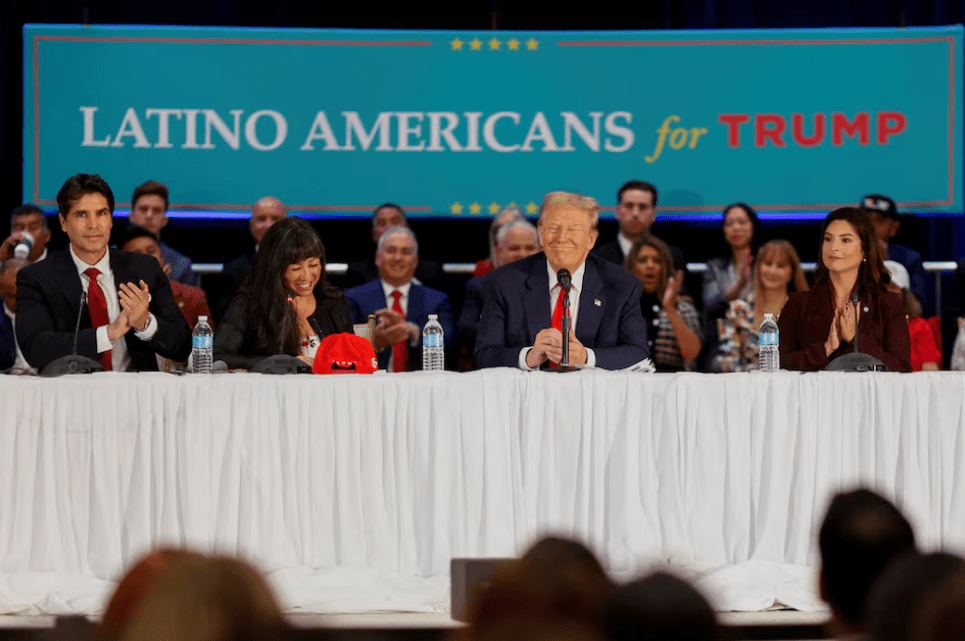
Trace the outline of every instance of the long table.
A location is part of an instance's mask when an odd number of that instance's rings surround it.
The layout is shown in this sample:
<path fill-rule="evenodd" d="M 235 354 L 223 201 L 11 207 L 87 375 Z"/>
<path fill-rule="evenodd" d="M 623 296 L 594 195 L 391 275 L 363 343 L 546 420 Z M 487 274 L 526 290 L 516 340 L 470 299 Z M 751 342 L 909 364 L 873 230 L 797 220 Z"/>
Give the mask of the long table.
<path fill-rule="evenodd" d="M 0 613 L 97 612 L 122 570 L 155 544 L 171 544 L 246 556 L 270 575 L 290 610 L 443 609 L 451 557 L 516 555 L 542 533 L 561 533 L 586 540 L 613 572 L 626 577 L 658 561 L 700 578 L 723 609 L 755 609 L 779 600 L 802 609 L 818 607 L 813 588 L 816 529 L 830 496 L 840 488 L 866 484 L 888 495 L 908 514 L 924 546 L 965 549 L 965 375 L 957 372 L 906 374 L 655 374 L 591 371 L 562 374 L 501 369 L 467 373 L 320 376 L 104 374 L 48 379 L 4 376 L 0 383 Z"/>

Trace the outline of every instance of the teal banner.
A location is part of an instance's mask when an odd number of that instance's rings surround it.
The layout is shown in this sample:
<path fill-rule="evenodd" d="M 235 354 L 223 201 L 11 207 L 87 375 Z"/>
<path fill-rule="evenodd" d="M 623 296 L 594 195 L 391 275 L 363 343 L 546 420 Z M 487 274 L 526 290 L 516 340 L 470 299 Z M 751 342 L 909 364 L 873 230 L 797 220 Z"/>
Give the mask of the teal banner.
<path fill-rule="evenodd" d="M 726 204 L 743 199 L 765 212 L 823 212 L 877 191 L 892 196 L 904 211 L 962 212 L 962 28 L 695 32 L 401 32 L 27 25 L 24 29 L 24 199 L 51 206 L 64 179 L 77 172 L 99 173 L 112 185 L 122 208 L 137 184 L 153 178 L 169 185 L 174 210 L 243 211 L 262 195 L 276 195 L 297 212 L 367 217 L 376 204 L 393 200 L 417 216 L 483 217 L 513 203 L 533 214 L 545 192 L 562 189 L 594 196 L 612 213 L 616 189 L 628 179 L 644 179 L 658 186 L 661 214 L 719 214 Z"/>

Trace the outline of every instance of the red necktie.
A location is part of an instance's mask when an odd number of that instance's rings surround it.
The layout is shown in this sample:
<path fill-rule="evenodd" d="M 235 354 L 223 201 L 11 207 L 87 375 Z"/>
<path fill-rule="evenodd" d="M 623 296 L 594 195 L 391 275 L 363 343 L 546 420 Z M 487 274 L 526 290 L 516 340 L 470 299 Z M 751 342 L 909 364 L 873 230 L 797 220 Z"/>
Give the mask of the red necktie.
<path fill-rule="evenodd" d="M 562 332 L 562 324 L 564 312 L 564 292 L 561 287 L 554 309 L 552 320 L 552 327 Z M 559 364 L 551 361 L 550 363 L 550 367 L 555 367 Z"/>
<path fill-rule="evenodd" d="M 105 296 L 97 281 L 97 277 L 100 273 L 98 269 L 91 267 L 84 272 L 90 279 L 87 295 L 89 311 L 94 328 L 109 325 L 110 321 Z M 106 371 L 112 371 L 112 352 L 109 348 L 101 357 L 99 361 Z"/>
<path fill-rule="evenodd" d="M 407 371 L 406 363 L 408 354 L 407 345 L 407 341 L 405 339 L 394 344 L 392 348 L 393 368 L 393 372 L 403 372 Z M 398 289 L 390 293 L 394 299 L 392 310 L 400 314 L 405 320 L 405 313 L 402 308 L 400 302 L 402 294 Z"/>

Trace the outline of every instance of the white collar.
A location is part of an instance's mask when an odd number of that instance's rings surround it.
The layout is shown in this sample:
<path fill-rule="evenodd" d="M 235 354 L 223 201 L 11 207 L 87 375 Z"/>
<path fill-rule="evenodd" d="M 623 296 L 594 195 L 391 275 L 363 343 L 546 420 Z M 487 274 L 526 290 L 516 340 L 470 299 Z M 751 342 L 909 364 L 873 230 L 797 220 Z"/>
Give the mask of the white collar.
<path fill-rule="evenodd" d="M 401 286 L 394 286 L 387 283 L 387 282 L 383 280 L 381 281 L 383 288 L 385 297 L 387 302 L 391 302 L 391 293 L 397 290 L 401 292 L 402 298 L 407 299 L 412 282 L 408 282 Z"/>
<path fill-rule="evenodd" d="M 585 270 L 585 260 L 576 271 L 571 274 L 571 285 L 578 293 L 582 291 L 582 287 Z M 546 264 L 547 272 L 549 280 L 550 290 L 559 285 L 558 284 L 557 272 L 554 271 L 547 258 Z"/>
<path fill-rule="evenodd" d="M 78 257 L 74 251 L 71 244 L 69 247 L 69 252 L 72 259 L 79 274 L 84 274 L 85 271 L 91 267 L 97 268 L 100 273 L 110 273 L 110 252 L 109 248 L 106 249 L 103 257 L 94 265 L 90 265 Z"/>

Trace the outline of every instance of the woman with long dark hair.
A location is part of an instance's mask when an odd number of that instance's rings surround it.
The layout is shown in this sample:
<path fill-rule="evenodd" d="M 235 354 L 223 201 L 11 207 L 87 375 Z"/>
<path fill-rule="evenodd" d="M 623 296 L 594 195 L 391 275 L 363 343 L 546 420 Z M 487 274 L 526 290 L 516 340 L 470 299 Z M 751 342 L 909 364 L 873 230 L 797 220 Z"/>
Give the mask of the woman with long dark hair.
<path fill-rule="evenodd" d="M 325 273 L 325 250 L 319 237 L 309 223 L 297 217 L 289 217 L 274 224 L 265 234 L 257 252 L 251 273 L 245 280 L 218 328 L 214 346 L 214 358 L 225 362 L 230 369 L 241 368 L 248 369 L 265 357 L 282 353 L 298 357 L 311 365 L 320 340 L 330 334 L 353 331 L 344 294 L 329 283 Z"/>
<path fill-rule="evenodd" d="M 703 277 L 702 296 L 704 312 L 710 318 L 717 318 L 723 315 L 731 301 L 748 296 L 753 289 L 753 257 L 761 238 L 761 226 L 755 211 L 750 205 L 740 202 L 726 206 L 723 215 L 722 230 L 727 249 L 722 256 L 708 260 Z"/>
<path fill-rule="evenodd" d="M 892 371 L 910 371 L 910 342 L 908 326 L 901 297 L 887 290 L 887 271 L 882 260 L 878 242 L 868 213 L 858 208 L 846 207 L 831 211 L 823 223 L 815 286 L 807 292 L 791 294 L 779 318 L 781 367 L 793 370 L 821 370 L 834 358 L 853 351 L 856 337 L 861 352 L 878 358 Z M 854 292 L 858 295 L 858 306 L 851 303 Z"/>

